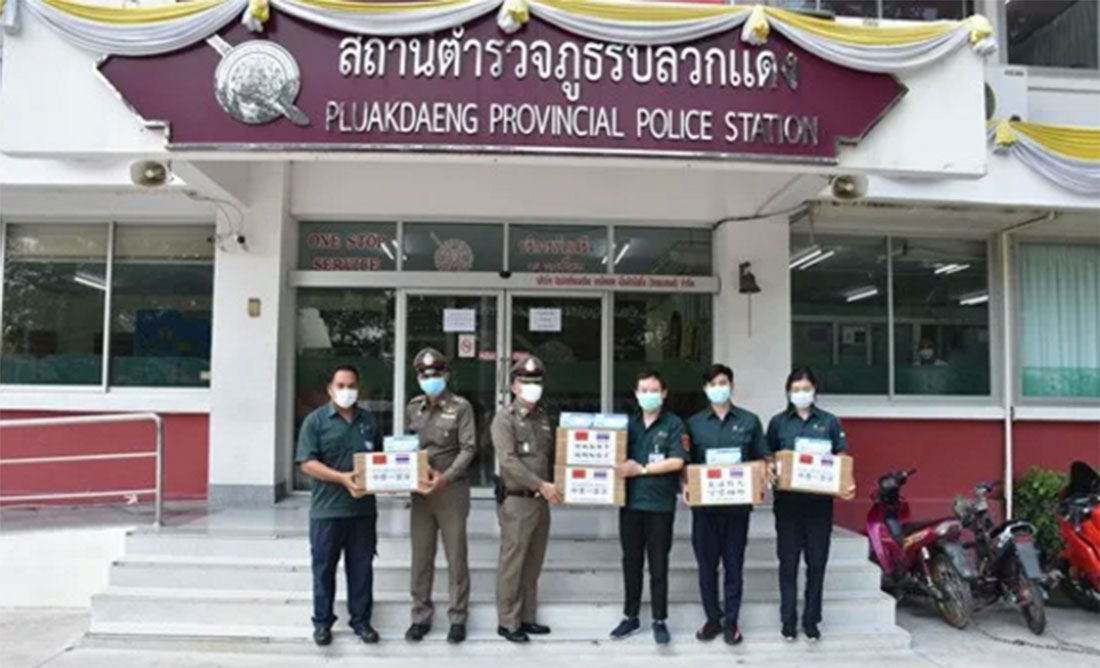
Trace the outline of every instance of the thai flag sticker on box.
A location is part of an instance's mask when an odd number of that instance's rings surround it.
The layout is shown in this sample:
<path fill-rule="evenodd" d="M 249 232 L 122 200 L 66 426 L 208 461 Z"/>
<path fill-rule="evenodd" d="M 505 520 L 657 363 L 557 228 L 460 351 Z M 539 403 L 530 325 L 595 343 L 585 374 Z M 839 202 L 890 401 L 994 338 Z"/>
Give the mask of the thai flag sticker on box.
<path fill-rule="evenodd" d="M 566 459 L 565 464 L 569 466 L 614 466 L 616 462 L 616 443 L 615 432 L 606 430 L 574 430 L 569 432 L 566 442 Z"/>
<path fill-rule="evenodd" d="M 385 453 L 374 455 L 369 459 L 365 470 L 366 488 L 372 492 L 403 491 L 410 491 L 416 488 L 417 482 L 417 461 L 415 455 L 408 453 Z"/>
<path fill-rule="evenodd" d="M 805 490 L 833 494 L 839 494 L 841 481 L 841 471 L 833 455 L 801 453 L 795 459 L 792 469 L 791 481 L 794 488 Z"/>
<path fill-rule="evenodd" d="M 752 504 L 754 498 L 753 479 L 751 475 L 747 475 L 741 467 L 714 467 L 708 469 L 701 486 L 702 504 L 731 505 Z"/>
<path fill-rule="evenodd" d="M 605 469 L 577 468 L 572 468 L 565 481 L 564 488 L 564 499 L 567 504 L 614 504 L 615 498 L 614 494 L 615 490 L 613 471 Z"/>

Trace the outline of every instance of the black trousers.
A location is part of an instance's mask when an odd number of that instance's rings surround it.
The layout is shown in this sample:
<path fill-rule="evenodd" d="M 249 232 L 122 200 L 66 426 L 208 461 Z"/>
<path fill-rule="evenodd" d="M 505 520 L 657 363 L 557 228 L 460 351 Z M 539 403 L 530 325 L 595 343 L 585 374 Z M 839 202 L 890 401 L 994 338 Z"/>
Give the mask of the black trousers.
<path fill-rule="evenodd" d="M 347 581 L 349 622 L 354 630 L 370 625 L 372 608 L 373 562 L 376 546 L 376 524 L 377 516 L 373 514 L 353 517 L 328 519 L 311 519 L 310 524 L 310 537 L 312 561 L 314 614 L 312 620 L 315 626 L 330 628 L 337 619 L 333 611 L 336 590 L 335 579 L 337 564 L 343 551 Z"/>
<path fill-rule="evenodd" d="M 639 616 L 643 582 L 643 569 L 647 558 L 649 563 L 652 615 L 654 620 L 666 620 L 668 612 L 668 581 L 669 559 L 672 544 L 674 512 L 654 512 L 621 508 L 620 513 L 620 537 L 623 555 L 622 560 L 625 596 L 624 615 L 630 619 Z"/>
<path fill-rule="evenodd" d="M 822 603 L 823 587 L 832 531 L 833 509 L 833 497 L 821 495 L 777 492 L 774 501 L 779 567 L 779 584 L 781 600 L 781 621 L 783 625 L 793 626 L 797 624 L 797 581 L 800 559 L 804 557 L 806 565 L 806 578 L 802 621 L 804 625 L 820 623 L 822 616 Z"/>
<path fill-rule="evenodd" d="M 692 543 L 698 567 L 698 579 L 703 608 L 708 621 L 714 623 L 724 620 L 726 626 L 737 627 L 743 588 L 743 566 L 749 526 L 751 508 L 747 506 L 720 510 L 694 510 L 692 516 Z M 723 569 L 723 606 L 719 606 L 718 569 L 720 562 Z"/>

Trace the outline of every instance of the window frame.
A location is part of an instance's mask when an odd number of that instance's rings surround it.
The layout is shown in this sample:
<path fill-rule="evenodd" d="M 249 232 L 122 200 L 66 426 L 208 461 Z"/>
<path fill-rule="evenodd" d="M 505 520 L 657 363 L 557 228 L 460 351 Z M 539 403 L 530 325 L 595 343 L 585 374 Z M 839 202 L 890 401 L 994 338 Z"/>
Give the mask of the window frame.
<path fill-rule="evenodd" d="M 978 13 L 993 17 L 998 49 L 997 59 L 1001 65 L 1026 69 L 1029 75 L 1074 78 L 1089 80 L 1100 80 L 1100 68 L 1095 69 L 1075 68 L 1060 66 L 1049 66 L 1025 64 L 1014 64 L 1009 61 L 1009 50 L 1007 30 L 1007 0 L 976 0 L 976 3 L 986 3 L 984 7 L 988 8 L 991 2 L 994 6 L 992 12 L 984 13 L 979 11 Z M 976 4 L 976 11 L 981 5 Z"/>
<path fill-rule="evenodd" d="M 106 289 L 103 306 L 103 328 L 100 381 L 96 384 L 72 384 L 66 383 L 48 384 L 0 383 L 0 393 L 14 392 L 40 394 L 55 394 L 74 393 L 100 395 L 122 393 L 145 393 L 151 391 L 193 395 L 210 391 L 210 385 L 198 386 L 174 386 L 110 385 L 110 355 L 113 282 L 116 231 L 117 225 L 132 226 L 166 224 L 216 228 L 216 221 L 193 219 L 113 219 L 105 220 L 92 218 L 84 219 L 27 218 L 11 219 L 0 217 L 0 329 L 4 322 L 4 279 L 7 257 L 6 248 L 8 225 L 47 225 L 56 224 L 90 226 L 107 226 L 107 251 L 105 259 L 105 279 Z M 216 263 L 216 249 L 212 260 Z"/>

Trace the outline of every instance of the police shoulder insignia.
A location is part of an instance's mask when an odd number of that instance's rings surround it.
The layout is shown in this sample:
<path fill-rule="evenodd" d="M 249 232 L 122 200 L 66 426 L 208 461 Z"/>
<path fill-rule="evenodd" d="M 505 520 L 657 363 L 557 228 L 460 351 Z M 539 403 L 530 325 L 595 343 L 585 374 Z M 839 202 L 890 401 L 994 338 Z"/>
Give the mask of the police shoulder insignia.
<path fill-rule="evenodd" d="M 691 440 L 689 434 L 685 433 L 682 434 L 681 442 L 684 450 L 690 452 L 691 450 Z"/>

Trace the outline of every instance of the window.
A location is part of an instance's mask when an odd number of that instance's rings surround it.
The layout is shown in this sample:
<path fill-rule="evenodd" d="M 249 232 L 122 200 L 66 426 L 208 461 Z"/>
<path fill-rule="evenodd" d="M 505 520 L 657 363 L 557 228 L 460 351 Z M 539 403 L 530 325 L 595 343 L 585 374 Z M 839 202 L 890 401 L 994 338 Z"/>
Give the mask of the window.
<path fill-rule="evenodd" d="M 606 273 L 608 258 L 607 228 L 603 226 L 519 225 L 511 225 L 509 231 L 510 244 L 509 269 L 515 272 L 554 273 Z"/>
<path fill-rule="evenodd" d="M 396 239 L 396 223 L 380 223 L 304 222 L 299 225 L 299 269 L 321 271 L 391 271 L 396 269 L 396 255 L 399 251 Z"/>
<path fill-rule="evenodd" d="M 877 0 L 819 0 L 818 5 L 818 10 L 831 12 L 838 16 L 846 16 L 878 18 L 878 4 Z"/>
<path fill-rule="evenodd" d="M 403 243 L 405 255 L 403 269 L 413 271 L 498 271 L 502 270 L 503 248 L 503 226 L 498 224 L 450 224 L 406 223 L 403 227 Z"/>
<path fill-rule="evenodd" d="M 1028 244 L 1019 247 L 1019 313 L 1021 390 L 1023 397 L 1100 397 L 1100 245 Z"/>
<path fill-rule="evenodd" d="M 769 4 L 793 11 L 814 12 L 827 12 L 837 16 L 843 16 L 918 21 L 957 20 L 965 18 L 974 14 L 974 0 L 772 0 Z M 736 4 L 754 4 L 746 0 Z"/>
<path fill-rule="evenodd" d="M 821 392 L 837 394 L 886 394 L 888 390 L 887 289 L 886 239 L 881 237 L 861 237 L 791 234 L 792 342 L 793 363 L 797 366 L 810 366 L 817 372 Z"/>
<path fill-rule="evenodd" d="M 43 224 L 8 224 L 5 231 L 5 260 L 3 282 L 3 348 L 0 355 L 0 382 L 35 384 L 100 384 L 102 380 L 104 310 L 107 288 L 107 256 L 109 228 L 108 224 L 65 225 Z"/>
<path fill-rule="evenodd" d="M 892 237 L 890 241 L 892 251 L 895 345 L 895 393 L 900 394 L 964 395 L 986 395 L 990 394 L 989 333 L 989 296 L 987 280 L 987 245 L 985 241 L 953 241 Z"/>
<path fill-rule="evenodd" d="M 115 249 L 111 289 L 110 384 L 125 386 L 207 386 L 209 382 L 213 280 L 213 227 L 161 225 L 132 226 L 117 225 L 115 233 Z"/>
<path fill-rule="evenodd" d="M 1008 60 L 1009 64 L 1088 69 L 1098 69 L 1098 0 L 1015 0 L 1004 4 Z"/>
<path fill-rule="evenodd" d="M 613 261 L 613 271 L 620 274 L 671 275 L 709 275 L 711 271 L 711 234 L 709 229 L 632 227 L 615 227 L 615 250 Z"/>
<path fill-rule="evenodd" d="M 647 369 L 656 369 L 661 373 L 668 387 L 668 398 L 664 407 L 684 417 L 702 409 L 706 403 L 702 390 L 702 374 L 711 361 L 712 295 L 615 293 L 614 298 L 614 357 L 613 374 L 614 410 L 621 412 L 632 412 L 637 409 L 634 391 L 637 373 Z"/>
<path fill-rule="evenodd" d="M 333 367 L 342 364 L 353 364 L 360 372 L 360 405 L 372 413 L 383 433 L 393 433 L 394 328 L 395 295 L 393 290 L 300 289 L 298 293 L 297 348 L 295 375 L 295 435 L 307 414 L 328 401 L 327 388 L 329 373 Z M 295 489 L 309 488 L 300 472 L 295 469 Z"/>

